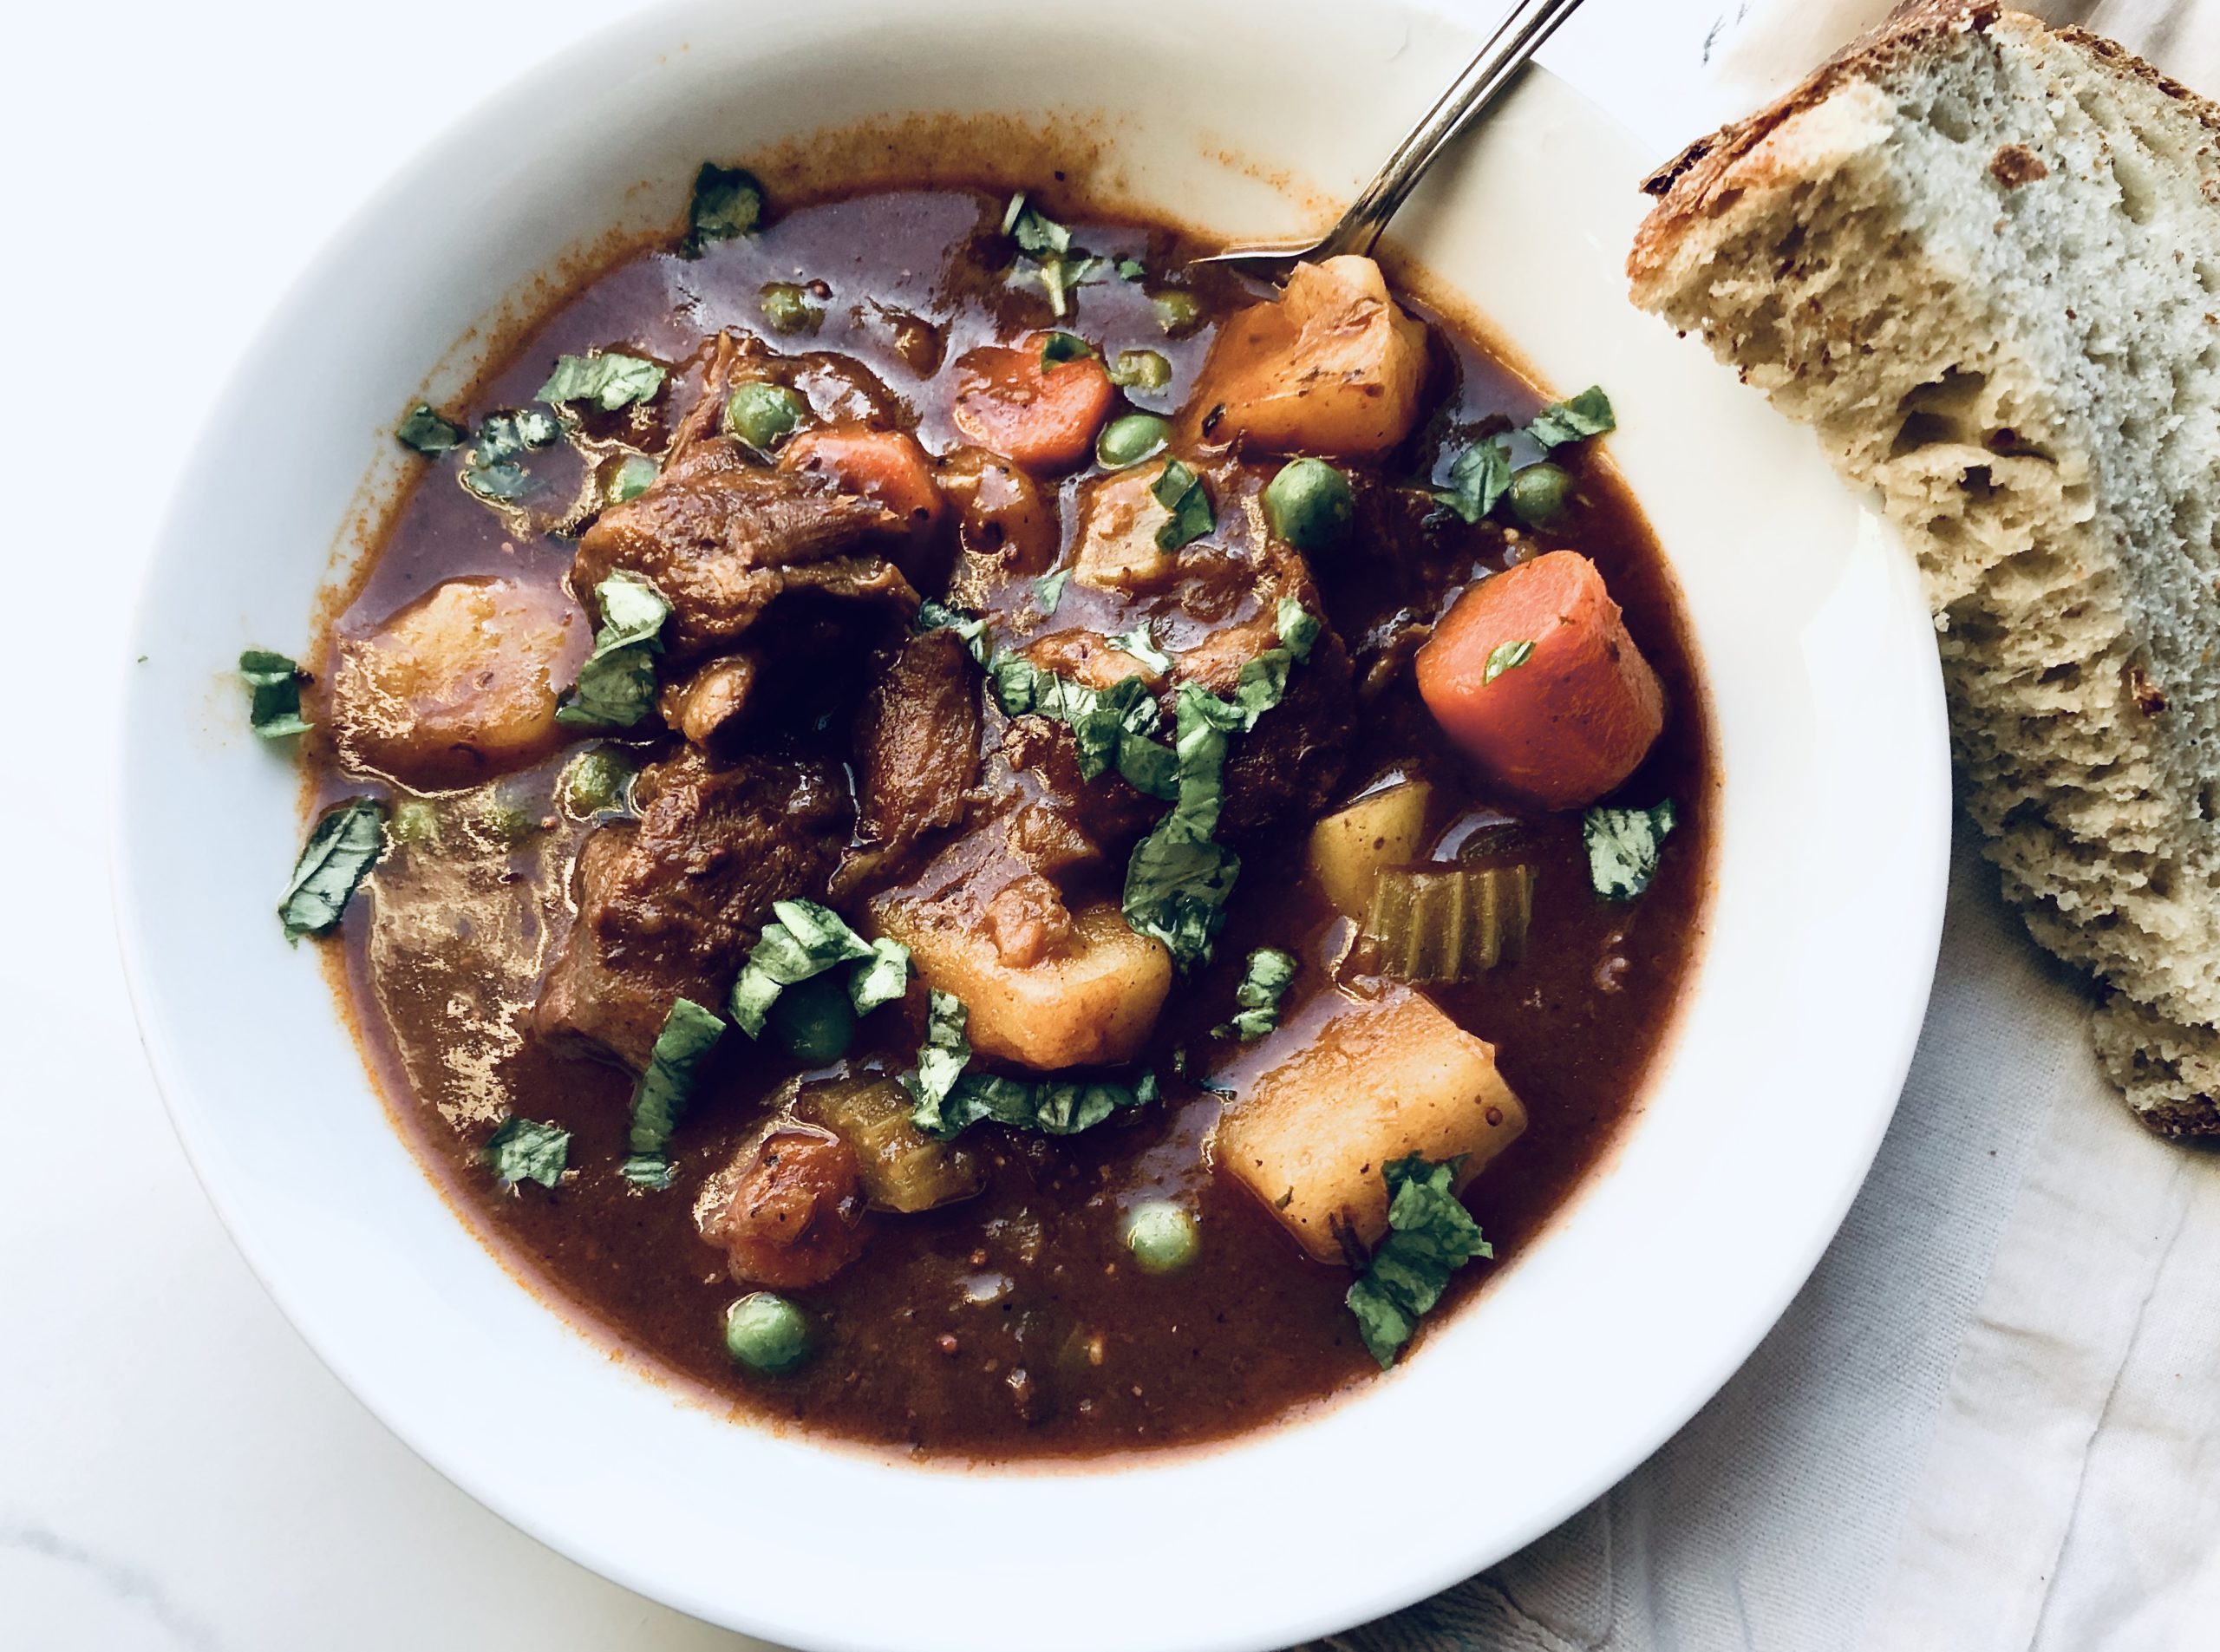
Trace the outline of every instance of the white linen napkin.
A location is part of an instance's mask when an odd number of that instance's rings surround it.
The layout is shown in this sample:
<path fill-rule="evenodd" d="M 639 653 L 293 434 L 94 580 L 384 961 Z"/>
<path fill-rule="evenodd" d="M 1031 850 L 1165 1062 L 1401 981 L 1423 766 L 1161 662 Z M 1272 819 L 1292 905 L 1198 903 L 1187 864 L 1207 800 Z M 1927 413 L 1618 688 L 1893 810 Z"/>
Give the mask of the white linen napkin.
<path fill-rule="evenodd" d="M 2220 1647 L 2220 1158 L 2154 1139 L 2131 1119 L 2090 1054 L 2081 987 L 2029 941 L 1961 822 L 1936 994 L 1898 1113 L 1867 1185 L 1812 1280 L 1749 1362 L 1688 1427 L 1606 1496 L 1522 1553 L 1434 1600 L 1322 1643 L 1341 1652 L 1572 1652 L 1572 1649 L 1911 1652 Z M 1590 0 L 1544 56 L 1666 156 L 1720 122 L 1750 113 L 1890 9 L 1872 0 L 1734 0 L 1698 36 L 1685 8 Z M 2065 0 L 2024 8 L 2111 34 L 2192 86 L 2220 90 L 2220 4 L 2211 0 Z"/>

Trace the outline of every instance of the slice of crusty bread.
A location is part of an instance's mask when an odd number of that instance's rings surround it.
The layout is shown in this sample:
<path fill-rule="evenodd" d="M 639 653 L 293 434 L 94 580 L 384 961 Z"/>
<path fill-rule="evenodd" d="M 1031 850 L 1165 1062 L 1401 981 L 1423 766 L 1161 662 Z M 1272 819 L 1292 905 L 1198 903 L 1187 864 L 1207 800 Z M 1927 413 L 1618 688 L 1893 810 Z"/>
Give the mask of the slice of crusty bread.
<path fill-rule="evenodd" d="M 2106 41 L 1970 1 L 1924 2 L 1901 12 L 1774 107 L 1694 146 L 1645 186 L 1659 199 L 1629 258 L 1636 300 L 1706 341 L 1788 415 L 1810 424 L 1845 478 L 1874 490 L 1919 563 L 1935 613 L 1969 808 L 2033 933 L 2101 983 L 2097 1045 L 2141 1119 L 2167 1134 L 2220 1133 L 2220 111 Z"/>

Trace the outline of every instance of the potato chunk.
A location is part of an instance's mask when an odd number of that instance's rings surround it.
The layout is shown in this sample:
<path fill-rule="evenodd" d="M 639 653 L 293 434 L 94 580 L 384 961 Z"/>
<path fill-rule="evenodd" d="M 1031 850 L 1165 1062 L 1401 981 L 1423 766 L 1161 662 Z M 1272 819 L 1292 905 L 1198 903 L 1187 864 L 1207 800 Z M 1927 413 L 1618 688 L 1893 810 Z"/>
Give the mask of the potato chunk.
<path fill-rule="evenodd" d="M 1178 556 L 1157 545 L 1156 534 L 1170 515 L 1151 490 L 1163 474 L 1166 464 L 1159 462 L 1112 473 L 1090 483 L 1082 492 L 1081 524 L 1073 576 L 1082 585 L 1127 593 L 1157 590 L 1167 584 L 1178 573 Z"/>
<path fill-rule="evenodd" d="M 1322 1262 L 1361 1264 L 1388 1229 L 1384 1166 L 1412 1153 L 1436 1162 L 1464 1155 L 1456 1182 L 1460 1189 L 1526 1126 L 1525 1108 L 1496 1071 L 1493 1047 L 1459 1028 L 1423 996 L 1407 988 L 1392 987 L 1376 1001 L 1331 998 L 1323 1020 L 1309 1015 L 1273 1034 L 1259 1059 L 1270 1064 L 1230 1103 L 1217 1133 L 1215 1160 L 1258 1196 L 1308 1253 Z"/>
<path fill-rule="evenodd" d="M 1223 408 L 1213 434 L 1244 436 L 1252 447 L 1271 451 L 1358 457 L 1378 455 L 1400 442 L 1415 424 L 1427 365 L 1427 329 L 1396 306 L 1378 265 L 1366 257 L 1345 256 L 1296 266 L 1279 299 L 1249 307 L 1229 320 L 1213 343 L 1192 405 Z"/>
<path fill-rule="evenodd" d="M 560 746 L 564 732 L 556 720 L 557 685 L 572 676 L 591 643 L 586 619 L 558 588 L 497 578 L 470 578 L 448 580 L 398 611 L 372 631 L 342 641 L 334 682 L 332 714 L 340 741 L 349 757 L 412 787 L 442 787 L 467 783 L 536 761 Z"/>
<path fill-rule="evenodd" d="M 1316 822 L 1309 838 L 1307 859 L 1309 869 L 1334 907 L 1353 921 L 1362 922 L 1370 909 L 1377 874 L 1382 868 L 1406 865 L 1420 859 L 1432 787 L 1425 781 L 1406 781 L 1367 796 Z"/>
<path fill-rule="evenodd" d="M 986 924 L 911 900 L 884 896 L 872 904 L 871 917 L 879 932 L 910 947 L 915 970 L 930 986 L 957 996 L 969 1009 L 968 1037 L 978 1053 L 1042 1071 L 1133 1058 L 1152 1029 L 1172 983 L 1171 957 L 1161 944 L 1133 932 L 1114 902 L 1094 902 L 1073 912 L 1070 937 L 1061 949 L 1022 968 L 1004 959 Z"/>

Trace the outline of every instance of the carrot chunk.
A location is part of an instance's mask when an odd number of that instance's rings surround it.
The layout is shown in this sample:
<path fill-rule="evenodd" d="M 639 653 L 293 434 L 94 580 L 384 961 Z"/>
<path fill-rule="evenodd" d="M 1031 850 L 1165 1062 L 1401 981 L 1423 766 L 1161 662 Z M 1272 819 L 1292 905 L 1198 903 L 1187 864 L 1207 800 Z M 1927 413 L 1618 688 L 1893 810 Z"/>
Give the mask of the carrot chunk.
<path fill-rule="evenodd" d="M 845 491 L 872 498 L 918 531 L 930 529 L 940 519 L 944 501 L 927 455 L 914 438 L 904 432 L 878 429 L 861 425 L 839 425 L 806 431 L 793 437 L 780 453 L 780 468 L 826 476 Z"/>
<path fill-rule="evenodd" d="M 988 346 L 968 351 L 956 364 L 958 389 L 952 413 L 953 422 L 968 441 L 1028 467 L 1065 468 L 1081 462 L 1090 451 L 1096 432 L 1112 405 L 1115 392 L 1100 357 L 1090 356 L 1044 364 L 1041 336 L 1014 347 Z"/>
<path fill-rule="evenodd" d="M 1575 552 L 1553 552 L 1470 587 L 1459 597 L 1416 657 L 1416 676 L 1421 696 L 1443 730 L 1502 787 L 1552 810 L 1584 806 L 1613 790 L 1637 767 L 1664 726 L 1664 695 L 1654 672 L 1634 643 L 1594 564 Z"/>

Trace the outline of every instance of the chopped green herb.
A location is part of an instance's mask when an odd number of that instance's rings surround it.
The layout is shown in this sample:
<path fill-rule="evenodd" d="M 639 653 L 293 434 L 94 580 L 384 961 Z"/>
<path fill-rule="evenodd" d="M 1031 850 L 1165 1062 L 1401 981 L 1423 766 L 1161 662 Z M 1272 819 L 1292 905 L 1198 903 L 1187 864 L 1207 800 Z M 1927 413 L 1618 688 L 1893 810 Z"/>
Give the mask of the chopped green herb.
<path fill-rule="evenodd" d="M 1060 604 L 1065 587 L 1073 572 L 1068 567 L 1038 578 L 1033 581 L 1035 605 L 1044 617 L 1053 617 Z"/>
<path fill-rule="evenodd" d="M 772 283 L 762 287 L 759 302 L 766 321 L 774 330 L 783 334 L 816 333 L 821 326 L 826 311 L 820 306 L 809 303 L 806 290 L 794 283 Z"/>
<path fill-rule="evenodd" d="M 460 478 L 467 489 L 480 498 L 496 503 L 511 503 L 526 496 L 534 485 L 532 478 L 518 460 L 522 454 L 550 446 L 561 436 L 561 425 L 550 415 L 532 408 L 490 414 L 482 421 Z"/>
<path fill-rule="evenodd" d="M 1390 1194 L 1389 1231 L 1374 1253 L 1365 1273 L 1351 1286 L 1345 1300 L 1356 1318 L 1365 1346 L 1383 1368 L 1389 1367 L 1416 1329 L 1416 1321 L 1436 1304 L 1453 1274 L 1471 1259 L 1492 1257 L 1492 1250 L 1453 1190 L 1457 1159 L 1436 1164 L 1414 1155 L 1386 1165 L 1383 1174 Z"/>
<path fill-rule="evenodd" d="M 1152 487 L 1150 492 L 1170 513 L 1168 520 L 1158 529 L 1154 541 L 1162 550 L 1173 551 L 1213 531 L 1216 521 L 1210 497 L 1200 479 L 1182 460 L 1172 460 Z"/>
<path fill-rule="evenodd" d="M 1103 262 L 1073 245 L 1068 229 L 1031 208 L 1022 192 L 1011 198 L 1002 220 L 1002 232 L 1011 238 L 1032 266 L 1028 272 L 1041 286 L 1049 301 L 1052 315 L 1061 319 L 1068 311 L 1068 291 L 1088 278 Z"/>
<path fill-rule="evenodd" d="M 337 925 L 356 889 L 383 852 L 386 809 L 374 799 L 359 796 L 333 806 L 317 821 L 278 907 L 287 940 L 297 941 L 303 935 L 324 933 Z"/>
<path fill-rule="evenodd" d="M 1599 386 L 1592 386 L 1575 396 L 1544 408 L 1527 427 L 1529 435 L 1546 451 L 1575 441 L 1610 433 L 1616 428 L 1615 414 L 1608 396 Z"/>
<path fill-rule="evenodd" d="M 681 256 L 690 259 L 699 258 L 708 245 L 755 232 L 761 225 L 764 201 L 763 186 L 753 174 L 742 169 L 722 167 L 704 162 L 696 175 L 689 213 L 689 229 L 681 243 Z"/>
<path fill-rule="evenodd" d="M 1490 439 L 1472 444 L 1459 454 L 1450 467 L 1446 487 L 1433 493 L 1433 498 L 1468 523 L 1477 524 L 1493 510 L 1511 485 L 1509 446 L 1498 439 Z"/>
<path fill-rule="evenodd" d="M 1223 801 L 1223 770 L 1228 748 L 1227 728 L 1240 724 L 1243 713 L 1193 683 L 1182 683 L 1176 697 L 1177 795 L 1173 807 L 1133 851 L 1127 867 L 1121 905 L 1130 927 L 1164 944 L 1182 971 L 1208 960 L 1222 921 L 1224 905 L 1239 874 L 1239 857 L 1213 839 Z"/>
<path fill-rule="evenodd" d="M 881 1005 L 904 998 L 908 988 L 911 957 L 908 947 L 884 936 L 871 943 L 871 957 L 862 961 L 850 976 L 849 999 L 857 1015 L 866 1015 Z"/>
<path fill-rule="evenodd" d="M 250 722 L 255 735 L 264 739 L 276 739 L 304 733 L 313 726 L 301 716 L 300 686 L 308 678 L 291 658 L 268 650 L 247 649 L 239 655 L 238 670 L 250 692 Z"/>
<path fill-rule="evenodd" d="M 1276 626 L 1281 643 L 1298 662 L 1306 662 L 1322 629 L 1322 623 L 1318 617 L 1305 611 L 1293 596 L 1284 596 L 1278 600 L 1275 609 Z"/>
<path fill-rule="evenodd" d="M 656 656 L 661 650 L 660 630 L 671 611 L 668 603 L 652 584 L 633 574 L 620 570 L 605 578 L 595 590 L 603 618 L 592 650 L 557 709 L 557 720 L 565 725 L 591 728 L 629 728 L 639 722 L 653 708 L 656 685 Z"/>
<path fill-rule="evenodd" d="M 989 665 L 993 648 L 988 633 L 989 623 L 984 617 L 969 616 L 934 599 L 927 598 L 920 603 L 914 627 L 919 633 L 944 629 L 955 634 L 964 644 L 976 661 L 983 667 Z"/>
<path fill-rule="evenodd" d="M 1046 335 L 1041 349 L 1043 370 L 1067 362 L 1096 357 L 1099 353 L 1092 344 L 1079 336 L 1067 331 L 1054 330 Z"/>
<path fill-rule="evenodd" d="M 558 1185 L 566 1167 L 571 1133 L 558 1126 L 511 1113 L 491 1136 L 484 1149 L 484 1159 L 503 1185 L 512 1186 L 523 1180 L 532 1180 L 551 1190 Z"/>
<path fill-rule="evenodd" d="M 1118 258 L 1115 264 L 1115 271 L 1120 278 L 1131 282 L 1139 282 L 1145 278 L 1146 271 L 1145 265 L 1139 258 L 1129 254 Z"/>
<path fill-rule="evenodd" d="M 1536 644 L 1532 640 L 1516 640 L 1501 643 L 1489 653 L 1483 671 L 1483 686 L 1491 683 L 1505 672 L 1524 665 L 1532 656 Z"/>
<path fill-rule="evenodd" d="M 1260 948 L 1250 952 L 1236 996 L 1237 1013 L 1228 1022 L 1212 1029 L 1214 1035 L 1250 1042 L 1277 1027 L 1280 1001 L 1297 972 L 1296 960 L 1287 952 L 1274 948 Z"/>
<path fill-rule="evenodd" d="M 1065 723 L 1074 730 L 1081 778 L 1091 780 L 1113 767 L 1130 783 L 1143 793 L 1169 800 L 1176 793 L 1174 754 L 1154 738 L 1161 721 L 1155 700 L 1140 676 L 1125 677 L 1107 689 L 1097 690 L 1035 667 L 1020 656 L 996 656 L 989 666 L 1000 704 L 1007 715 L 1040 715 Z"/>
<path fill-rule="evenodd" d="M 972 1052 L 963 1032 L 969 1012 L 955 996 L 937 990 L 930 994 L 926 1041 L 919 1051 L 917 1068 L 900 1080 L 913 1097 L 912 1122 L 924 1133 L 946 1141 L 976 1123 L 989 1121 L 1053 1135 L 1073 1135 L 1094 1126 L 1117 1111 L 1155 1102 L 1159 1094 L 1153 1073 L 1145 1073 L 1132 1086 L 1102 1079 L 1024 1081 L 965 1070 Z"/>
<path fill-rule="evenodd" d="M 650 402 L 658 394 L 666 378 L 665 369 L 653 362 L 621 353 L 605 351 L 586 356 L 563 355 L 534 399 L 551 405 L 578 402 L 592 402 L 605 411 L 614 411 L 633 403 Z"/>
<path fill-rule="evenodd" d="M 1593 888 L 1602 898 L 1620 901 L 1632 900 L 1646 891 L 1659 865 L 1663 841 L 1678 822 L 1675 805 L 1668 798 L 1652 808 L 1599 807 L 1588 809 L 1583 816 L 1583 831 Z"/>
<path fill-rule="evenodd" d="M 859 937 L 837 913 L 813 901 L 795 899 L 774 902 L 774 921 L 765 926 L 732 990 L 729 1009 L 733 1022 L 752 1038 L 760 1036 L 768 1013 L 785 989 L 803 983 L 844 962 L 866 961 L 866 969 L 860 975 L 873 977 L 872 996 L 887 982 L 891 957 Z M 900 995 L 902 985 L 884 996 L 872 996 L 868 1004 L 861 1001 L 867 996 L 860 980 L 852 983 L 851 990 L 858 1013 Z M 906 985 L 907 951 L 890 943 L 880 943 L 900 953 L 903 987 Z"/>
<path fill-rule="evenodd" d="M 1162 353 L 1152 349 L 1120 350 L 1110 362 L 1107 374 L 1113 383 L 1123 388 L 1150 392 L 1164 389 L 1170 383 L 1172 371 L 1171 362 Z"/>
<path fill-rule="evenodd" d="M 954 1135 L 962 1126 L 948 1129 L 943 1107 L 970 1059 L 972 1050 L 965 1034 L 969 1010 L 957 996 L 932 988 L 928 991 L 928 1011 L 925 1035 L 914 1070 L 901 1078 L 913 1101 L 912 1120 L 920 1129 L 937 1135 Z"/>
<path fill-rule="evenodd" d="M 1106 638 L 1110 645 L 1140 663 L 1153 673 L 1160 676 L 1169 672 L 1172 666 L 1172 657 L 1155 644 L 1152 632 L 1152 622 L 1146 617 L 1126 632 Z"/>
<path fill-rule="evenodd" d="M 419 402 L 396 427 L 395 436 L 402 444 L 426 455 L 439 455 L 460 446 L 467 434 L 462 427 L 448 420 L 428 404 Z"/>
<path fill-rule="evenodd" d="M 627 1179 L 659 1189 L 669 1185 L 668 1145 L 670 1136 L 689 1103 L 698 1069 L 721 1037 L 725 1023 L 711 1012 L 683 996 L 674 1001 L 652 1048 L 650 1062 L 634 1089 L 628 1139 L 630 1153 L 622 1170 Z"/>
<path fill-rule="evenodd" d="M 645 454 L 628 454 L 610 471 L 605 486 L 605 496 L 610 504 L 624 503 L 643 493 L 656 480 L 660 470 L 658 460 Z"/>

